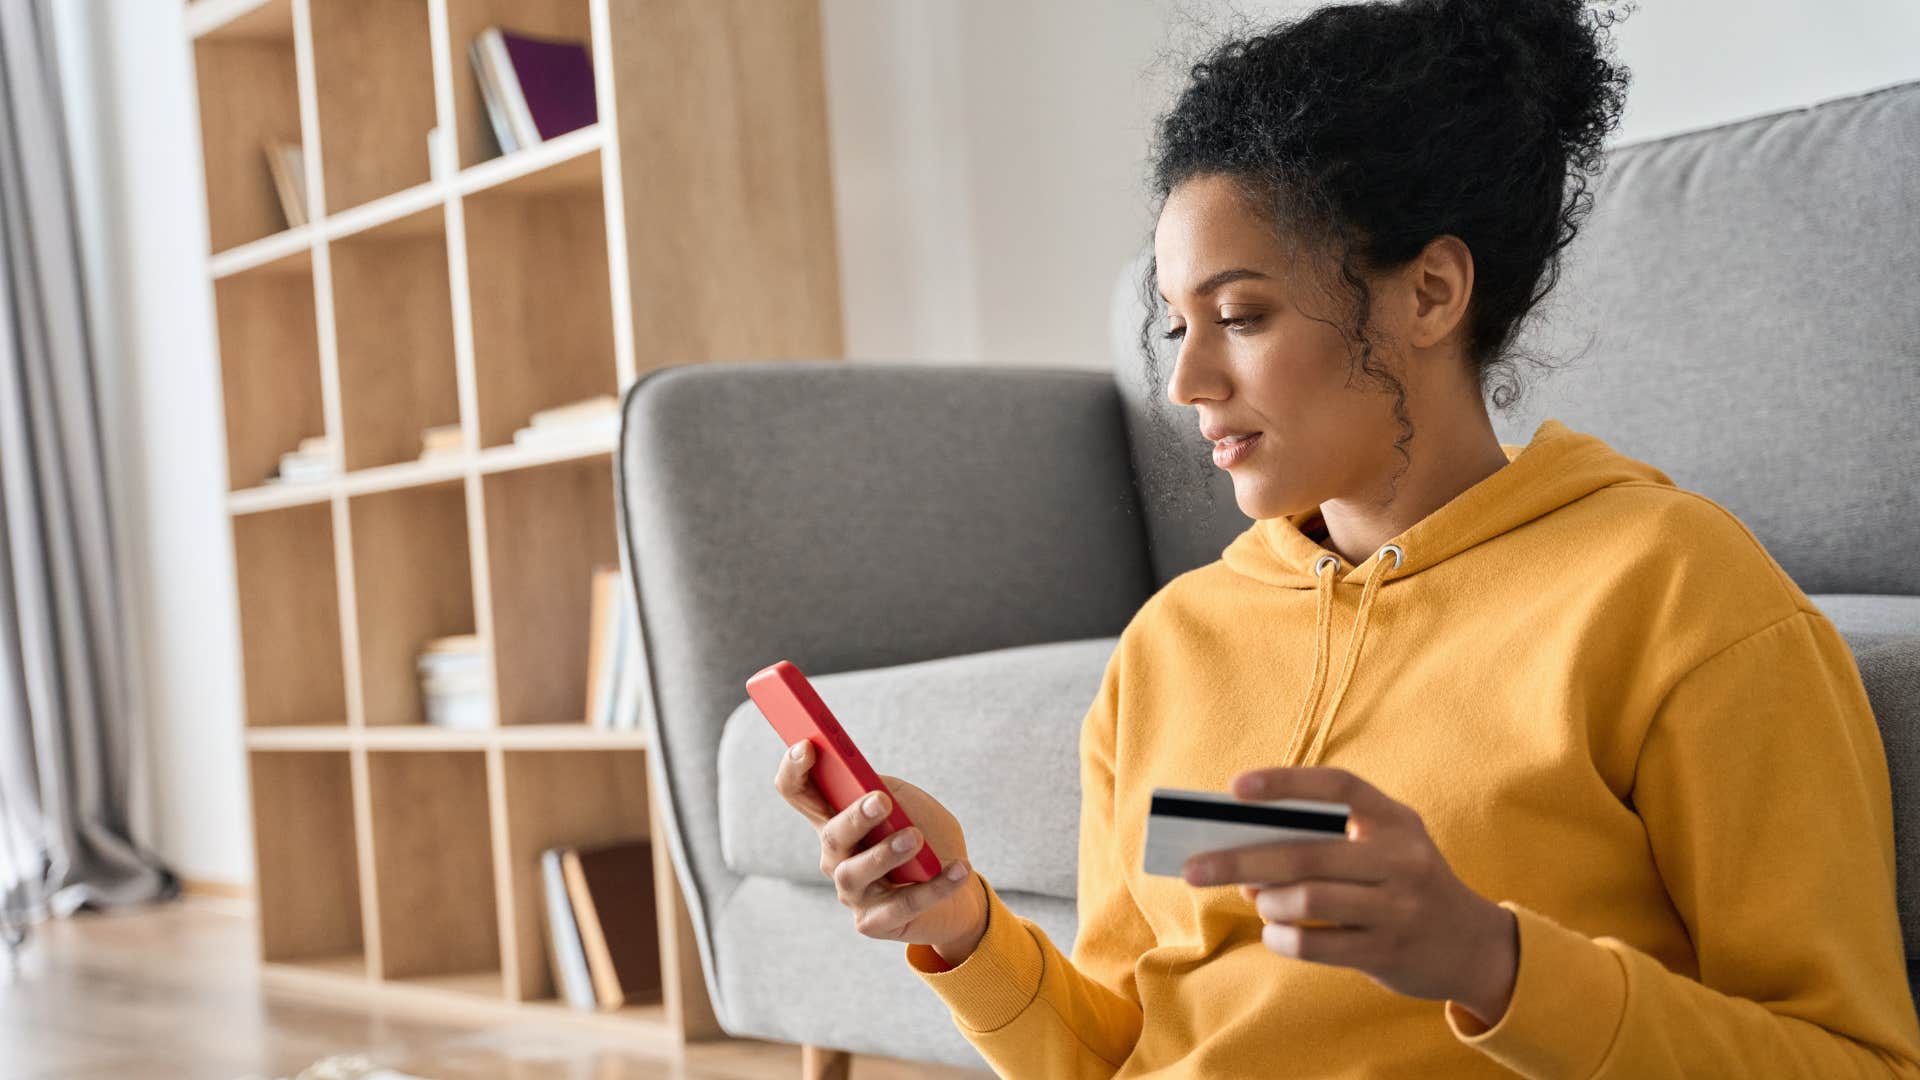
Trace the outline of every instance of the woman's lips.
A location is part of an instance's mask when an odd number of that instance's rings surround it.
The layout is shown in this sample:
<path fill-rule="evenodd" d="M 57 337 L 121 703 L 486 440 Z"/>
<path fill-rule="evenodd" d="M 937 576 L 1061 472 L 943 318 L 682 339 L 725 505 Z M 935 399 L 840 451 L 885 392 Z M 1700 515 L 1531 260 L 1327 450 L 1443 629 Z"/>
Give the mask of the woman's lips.
<path fill-rule="evenodd" d="M 1216 443 L 1212 452 L 1212 459 L 1215 465 L 1222 468 L 1229 468 L 1242 461 L 1253 452 L 1262 439 L 1262 433 L 1254 433 L 1250 437 L 1231 442 Z"/>

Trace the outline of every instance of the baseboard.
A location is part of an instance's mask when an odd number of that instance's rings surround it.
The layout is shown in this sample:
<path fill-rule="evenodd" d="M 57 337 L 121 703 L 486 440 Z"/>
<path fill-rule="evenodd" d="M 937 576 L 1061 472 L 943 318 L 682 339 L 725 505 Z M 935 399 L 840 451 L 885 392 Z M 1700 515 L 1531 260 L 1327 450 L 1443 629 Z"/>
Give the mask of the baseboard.
<path fill-rule="evenodd" d="M 253 891 L 250 884 L 187 878 L 181 878 L 180 882 L 182 895 L 248 901 L 253 900 Z"/>

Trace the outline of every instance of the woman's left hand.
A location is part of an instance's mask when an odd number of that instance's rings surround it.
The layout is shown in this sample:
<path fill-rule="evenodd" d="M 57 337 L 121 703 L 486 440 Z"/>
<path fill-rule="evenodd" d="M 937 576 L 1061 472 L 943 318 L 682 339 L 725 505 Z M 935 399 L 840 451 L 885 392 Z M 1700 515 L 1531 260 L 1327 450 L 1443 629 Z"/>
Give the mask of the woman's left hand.
<path fill-rule="evenodd" d="M 1280 767 L 1243 772 L 1233 780 L 1232 793 L 1243 800 L 1298 798 L 1347 803 L 1350 808 L 1347 840 L 1268 843 L 1197 856 L 1187 862 L 1186 880 L 1195 885 L 1239 884 L 1263 919 L 1262 943 L 1280 955 L 1357 969 L 1388 989 L 1418 998 L 1455 1001 L 1489 1026 L 1498 1022 L 1510 1000 L 1518 962 L 1517 924 L 1512 913 L 1474 892 L 1455 875 L 1431 839 L 1419 814 L 1345 769 L 1326 767 Z"/>

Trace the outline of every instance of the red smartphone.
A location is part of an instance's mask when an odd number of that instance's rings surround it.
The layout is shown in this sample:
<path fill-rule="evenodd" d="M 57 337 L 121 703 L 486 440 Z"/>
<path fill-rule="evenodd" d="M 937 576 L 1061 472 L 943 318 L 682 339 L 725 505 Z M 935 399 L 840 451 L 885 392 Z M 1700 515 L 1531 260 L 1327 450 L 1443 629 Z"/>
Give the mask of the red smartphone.
<path fill-rule="evenodd" d="M 788 748 L 803 740 L 813 743 L 816 755 L 810 778 L 837 814 L 870 792 L 886 793 L 892 805 L 889 815 L 863 837 L 862 850 L 913 824 L 801 671 L 785 659 L 760 670 L 745 683 L 750 696 Z M 941 862 L 923 836 L 922 844 L 909 861 L 889 871 L 887 877 L 899 885 L 932 881 L 941 871 Z"/>

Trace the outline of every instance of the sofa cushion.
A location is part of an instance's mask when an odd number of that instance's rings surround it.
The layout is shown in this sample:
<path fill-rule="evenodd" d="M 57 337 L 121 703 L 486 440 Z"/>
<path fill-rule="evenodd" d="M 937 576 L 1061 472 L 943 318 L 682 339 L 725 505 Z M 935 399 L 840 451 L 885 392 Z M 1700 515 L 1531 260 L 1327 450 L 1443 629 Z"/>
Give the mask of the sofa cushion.
<path fill-rule="evenodd" d="M 1903 596 L 1848 594 L 1818 594 L 1809 597 L 1823 612 L 1844 637 L 1851 638 L 1855 633 L 1920 635 L 1920 596 Z"/>
<path fill-rule="evenodd" d="M 1910 987 L 1920 1000 L 1920 633 L 1890 634 L 1841 627 L 1842 633 L 1852 649 L 1877 720 L 1888 768 L 1895 833 L 1898 905 L 1908 961 Z"/>
<path fill-rule="evenodd" d="M 970 856 L 998 888 L 1072 899 L 1077 890 L 1080 730 L 1118 638 L 1108 637 L 1010 648 L 888 667 L 827 674 L 806 673 L 876 772 L 909 781 L 930 793 L 952 812 L 965 829 Z M 718 751 L 720 833 L 723 857 L 734 872 L 820 885 L 818 834 L 772 787 L 783 743 L 751 701 L 745 701 L 726 720 Z"/>
<path fill-rule="evenodd" d="M 832 886 L 816 873 L 816 884 L 803 885 L 773 877 L 747 876 L 715 914 L 715 971 L 726 1006 L 725 1027 L 732 1036 L 827 1046 L 860 1055 L 909 1056 L 914 1060 L 985 1070 L 988 1064 L 961 1035 L 940 996 L 930 992 L 903 959 L 904 945 L 860 936 L 849 911 L 839 905 Z M 1065 953 L 1079 929 L 1074 900 L 1010 891 L 983 865 L 983 872 L 1012 912 L 1033 922 Z M 865 1062 L 853 1070 L 857 1077 L 869 1076 Z"/>

